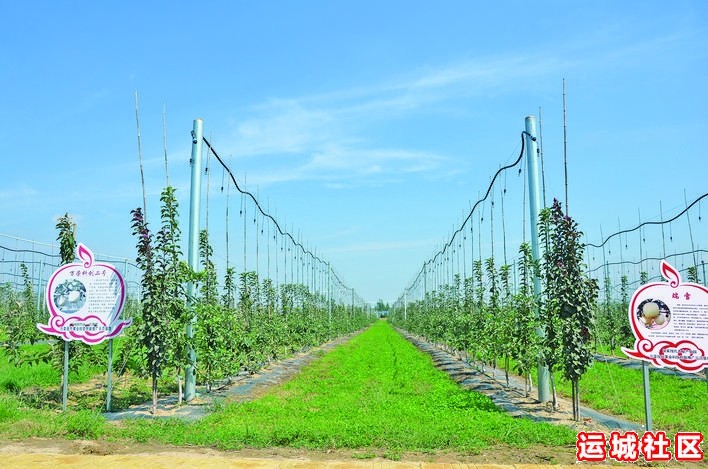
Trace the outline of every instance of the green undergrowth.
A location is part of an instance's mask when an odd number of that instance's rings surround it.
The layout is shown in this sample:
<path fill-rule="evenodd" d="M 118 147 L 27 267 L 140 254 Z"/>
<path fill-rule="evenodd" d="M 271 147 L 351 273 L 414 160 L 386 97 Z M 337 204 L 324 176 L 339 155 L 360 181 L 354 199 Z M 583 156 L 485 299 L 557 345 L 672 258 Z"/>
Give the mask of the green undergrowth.
<path fill-rule="evenodd" d="M 353 457 L 364 459 L 376 456 L 397 459 L 406 451 L 434 452 L 442 449 L 474 453 L 496 444 L 520 447 L 534 445 L 573 446 L 576 434 L 569 428 L 510 417 L 496 407 L 488 397 L 461 388 L 442 372 L 435 369 L 429 356 L 419 351 L 394 331 L 386 321 L 380 321 L 368 330 L 308 365 L 294 379 L 273 388 L 259 399 L 244 403 L 224 403 L 217 405 L 214 413 L 196 422 L 187 422 L 176 419 L 146 419 L 124 420 L 117 424 L 108 423 L 99 413 L 85 410 L 60 413 L 53 410 L 30 408 L 14 395 L 0 393 L 0 438 L 52 437 L 93 439 L 98 438 L 216 447 L 222 449 L 283 446 L 320 450 L 351 449 Z"/>
<path fill-rule="evenodd" d="M 650 389 L 654 430 L 663 430 L 671 434 L 679 431 L 708 432 L 708 412 L 705 407 L 708 396 L 708 388 L 705 381 L 686 379 L 675 376 L 669 376 L 654 371 L 650 373 Z M 638 423 L 645 423 L 643 380 L 641 370 L 631 369 L 610 363 L 594 362 L 580 382 L 580 397 L 583 404 L 600 411 L 605 411 Z M 570 382 L 560 379 L 557 384 L 560 393 L 566 396 L 571 394 Z"/>
<path fill-rule="evenodd" d="M 156 440 L 173 444 L 206 445 L 223 448 L 286 446 L 323 450 L 337 448 L 382 448 L 390 458 L 402 451 L 432 451 L 440 449 L 452 449 L 472 452 L 497 443 L 521 447 L 532 444 L 569 445 L 575 441 L 575 433 L 567 428 L 512 418 L 497 408 L 487 396 L 462 389 L 443 373 L 435 369 L 429 357 L 416 349 L 398 334 L 384 321 L 380 321 L 367 331 L 308 366 L 295 378 L 275 388 L 258 400 L 239 404 L 232 404 L 194 424 L 188 424 L 175 421 L 132 421 L 118 429 L 121 435 L 144 441 Z"/>
<path fill-rule="evenodd" d="M 21 356 L 22 362 L 16 364 L 11 362 L 6 355 L 6 351 L 0 348 L 0 393 L 4 392 L 15 393 L 32 387 L 43 388 L 55 387 L 60 385 L 62 372 L 61 364 L 56 364 L 48 361 L 30 360 L 35 356 L 46 356 L 52 347 L 48 344 L 21 345 L 22 352 Z M 105 365 L 99 365 L 92 363 L 86 363 L 70 368 L 69 383 L 82 383 L 89 380 L 98 373 L 105 371 Z"/>
<path fill-rule="evenodd" d="M 650 364 L 650 389 L 652 409 L 652 421 L 654 430 L 663 430 L 672 435 L 678 432 L 695 431 L 708 432 L 708 413 L 705 409 L 705 403 L 708 398 L 708 385 L 705 380 L 692 380 L 660 373 Z M 641 370 L 628 368 L 616 364 L 599 361 L 595 361 L 580 381 L 579 386 L 581 405 L 640 424 L 645 423 L 643 379 Z M 563 379 L 561 373 L 555 372 L 556 386 L 558 395 L 567 398 L 571 395 L 571 383 L 567 380 Z M 535 387 L 537 384 L 537 374 L 535 369 L 531 376 Z M 503 369 L 496 377 L 503 376 Z"/>

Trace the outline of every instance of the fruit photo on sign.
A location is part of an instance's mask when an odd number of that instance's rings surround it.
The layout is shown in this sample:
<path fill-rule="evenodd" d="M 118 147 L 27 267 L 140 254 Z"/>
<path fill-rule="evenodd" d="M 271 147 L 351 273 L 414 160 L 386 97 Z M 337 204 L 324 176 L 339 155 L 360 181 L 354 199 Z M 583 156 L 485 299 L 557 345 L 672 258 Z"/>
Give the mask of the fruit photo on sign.
<path fill-rule="evenodd" d="M 655 366 L 675 368 L 685 372 L 696 373 L 708 368 L 708 331 L 705 318 L 708 313 L 708 288 L 699 284 L 688 282 L 682 282 L 679 271 L 662 259 L 659 270 L 666 281 L 646 284 L 637 289 L 633 295 L 628 309 L 629 319 L 635 338 L 634 348 L 623 348 L 624 353 L 631 357 L 653 363 Z"/>
<path fill-rule="evenodd" d="M 665 303 L 660 300 L 648 298 L 640 303 L 637 308 L 637 319 L 649 329 L 660 329 L 668 325 L 671 313 L 669 308 Z"/>

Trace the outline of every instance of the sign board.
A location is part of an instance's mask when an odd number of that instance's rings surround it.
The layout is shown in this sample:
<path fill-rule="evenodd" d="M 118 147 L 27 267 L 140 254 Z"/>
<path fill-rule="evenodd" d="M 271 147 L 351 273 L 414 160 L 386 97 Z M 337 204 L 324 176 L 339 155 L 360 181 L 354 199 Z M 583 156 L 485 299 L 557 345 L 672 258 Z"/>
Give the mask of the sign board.
<path fill-rule="evenodd" d="M 60 266 L 52 275 L 46 288 L 46 301 L 50 314 L 48 324 L 37 324 L 38 328 L 45 333 L 61 337 L 65 340 L 79 340 L 91 346 L 119 335 L 124 328 L 131 325 L 133 319 L 125 320 L 118 319 L 125 303 L 126 293 L 125 283 L 119 271 L 112 264 L 94 262 L 93 253 L 84 245 L 80 243 L 77 247 L 77 256 L 81 261 Z"/>
<path fill-rule="evenodd" d="M 662 260 L 660 264 L 660 271 L 667 282 L 648 283 L 636 290 L 631 299 L 629 306 L 629 320 L 636 339 L 633 349 L 623 348 L 624 353 L 631 357 L 653 363 L 658 367 L 668 367 L 687 372 L 696 373 L 708 367 L 708 287 L 693 283 L 682 283 L 679 273 L 674 267 Z"/>

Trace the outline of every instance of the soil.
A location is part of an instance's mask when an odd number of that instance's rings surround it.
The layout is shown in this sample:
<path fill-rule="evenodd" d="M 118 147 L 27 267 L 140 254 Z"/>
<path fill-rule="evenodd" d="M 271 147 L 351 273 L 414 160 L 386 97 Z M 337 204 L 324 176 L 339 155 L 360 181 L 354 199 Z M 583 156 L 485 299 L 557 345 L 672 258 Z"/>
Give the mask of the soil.
<path fill-rule="evenodd" d="M 508 466 L 528 464 L 555 464 L 575 465 L 575 448 L 552 448 L 541 446 L 522 449 L 498 446 L 489 448 L 478 454 L 439 451 L 433 454 L 409 452 L 394 455 L 401 460 L 395 462 L 385 457 L 388 453 L 384 449 L 315 451 L 291 448 L 245 449 L 237 451 L 218 451 L 210 448 L 192 447 L 175 447 L 166 445 L 125 443 L 105 441 L 42 439 L 31 439 L 20 442 L 0 442 L 0 456 L 3 461 L 3 467 L 84 467 L 94 469 L 97 464 L 101 467 L 256 467 L 295 467 L 308 468 L 331 467 L 435 467 L 440 464 L 444 467 L 459 467 L 491 464 Z"/>
<path fill-rule="evenodd" d="M 539 445 L 523 448 L 497 446 L 485 449 L 476 454 L 442 451 L 431 453 L 404 452 L 394 453 L 385 449 L 371 449 L 316 451 L 292 448 L 243 449 L 236 451 L 222 451 L 201 447 L 176 447 L 167 445 L 130 443 L 102 440 L 95 441 L 50 439 L 30 439 L 21 441 L 0 441 L 0 453 L 4 467 L 111 467 L 270 467 L 460 467 L 485 465 L 522 466 L 527 464 L 542 465 L 576 465 L 575 445 L 561 448 Z M 160 399 L 158 413 L 151 416 L 149 404 L 134 406 L 127 410 L 105 414 L 109 420 L 118 421 L 125 418 L 143 418 L 178 417 L 193 419 L 206 415 L 217 401 L 239 401 L 255 399 L 268 389 L 289 379 L 305 365 L 321 356 L 328 350 L 352 337 L 348 336 L 270 364 L 257 374 L 241 376 L 208 394 L 203 394 L 188 405 L 178 406 L 174 396 Z M 493 377 L 474 369 L 458 357 L 436 348 L 416 337 L 405 336 L 420 349 L 430 354 L 436 366 L 447 373 L 463 386 L 475 389 L 488 395 L 503 409 L 518 417 L 567 425 L 578 430 L 608 432 L 614 429 L 591 417 L 585 417 L 580 423 L 572 420 L 570 401 L 558 398 L 559 410 L 552 411 L 549 405 L 524 396 L 523 384 L 517 381 L 509 388 Z M 94 382 L 82 386 L 82 390 L 97 386 Z"/>

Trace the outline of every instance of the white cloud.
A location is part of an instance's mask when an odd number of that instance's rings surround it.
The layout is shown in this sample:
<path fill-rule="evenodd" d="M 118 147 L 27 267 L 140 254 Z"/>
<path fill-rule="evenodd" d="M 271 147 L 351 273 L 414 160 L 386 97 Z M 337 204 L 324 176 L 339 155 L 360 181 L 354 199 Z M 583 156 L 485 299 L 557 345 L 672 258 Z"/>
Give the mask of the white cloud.
<path fill-rule="evenodd" d="M 459 108 L 459 100 L 486 96 L 519 86 L 521 81 L 536 82 L 551 77 L 559 77 L 573 69 L 609 67 L 607 55 L 586 55 L 588 43 L 565 44 L 564 50 L 546 53 L 507 55 L 471 59 L 410 73 L 407 77 L 400 77 L 369 86 L 363 86 L 314 95 L 281 99 L 270 99 L 251 108 L 252 116 L 234 121 L 231 135 L 225 140 L 221 154 L 232 154 L 238 159 L 265 156 L 278 159 L 277 169 L 255 174 L 248 168 L 249 183 L 270 184 L 301 180 L 323 180 L 330 184 L 338 184 L 366 176 L 381 178 L 394 174 L 428 172 L 433 177 L 447 174 L 448 169 L 440 163 L 451 157 L 401 146 L 390 148 L 378 143 L 369 135 L 379 124 L 410 117 L 420 112 L 438 112 L 440 103 Z M 611 62 L 621 61 L 627 51 L 638 52 L 643 44 L 625 44 L 626 52 L 618 54 Z"/>
<path fill-rule="evenodd" d="M 14 201 L 19 200 L 24 198 L 33 197 L 38 195 L 38 191 L 28 185 L 24 183 L 20 183 L 10 187 L 5 186 L 4 190 L 0 191 L 0 201 Z"/>
<path fill-rule="evenodd" d="M 417 173 L 427 171 L 434 171 L 441 167 L 447 159 L 442 156 L 431 153 L 416 151 L 377 149 L 361 149 L 332 145 L 319 152 L 312 154 L 309 159 L 298 165 L 282 169 L 248 172 L 249 185 L 255 184 L 261 186 L 278 183 L 306 180 L 313 180 L 324 181 L 327 187 L 337 188 L 365 179 L 371 184 L 370 176 L 396 175 L 402 173 Z"/>
<path fill-rule="evenodd" d="M 329 253 L 368 253 L 384 251 L 387 252 L 399 250 L 416 249 L 423 247 L 428 247 L 436 241 L 430 240 L 409 240 L 407 241 L 377 242 L 375 241 L 349 245 L 338 248 L 328 250 Z"/>

